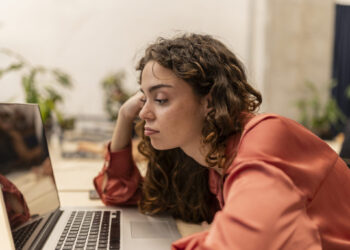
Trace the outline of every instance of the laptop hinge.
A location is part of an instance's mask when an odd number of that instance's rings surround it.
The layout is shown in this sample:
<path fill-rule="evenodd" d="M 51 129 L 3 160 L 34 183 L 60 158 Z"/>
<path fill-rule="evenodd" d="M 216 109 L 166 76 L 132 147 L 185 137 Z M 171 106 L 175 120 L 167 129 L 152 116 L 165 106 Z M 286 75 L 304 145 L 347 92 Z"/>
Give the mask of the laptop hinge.
<path fill-rule="evenodd" d="M 63 211 L 62 211 L 58 208 L 53 212 L 52 212 L 47 221 L 36 238 L 33 242 L 30 247 L 30 249 L 41 249 L 45 243 L 61 215 L 62 215 Z"/>

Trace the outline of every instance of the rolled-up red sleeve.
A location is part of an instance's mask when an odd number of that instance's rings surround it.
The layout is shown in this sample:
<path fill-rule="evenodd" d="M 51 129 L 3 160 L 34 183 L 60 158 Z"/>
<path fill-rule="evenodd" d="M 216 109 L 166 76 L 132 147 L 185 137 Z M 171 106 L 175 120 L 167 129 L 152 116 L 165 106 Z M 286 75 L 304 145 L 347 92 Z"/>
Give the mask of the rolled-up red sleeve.
<path fill-rule="evenodd" d="M 285 173 L 278 169 L 264 162 L 252 161 L 236 167 L 236 170 L 230 173 L 225 182 L 224 191 L 225 205 L 223 209 L 216 214 L 209 231 L 195 234 L 179 240 L 173 243 L 172 249 L 197 250 L 202 250 L 217 249 L 224 250 L 233 249 L 260 250 L 269 249 L 321 249 L 321 245 L 319 236 L 315 227 L 307 215 L 306 211 L 304 198 Z M 300 245 L 294 244 L 292 248 L 288 244 L 290 239 L 301 238 Z"/>
<path fill-rule="evenodd" d="M 101 171 L 94 179 L 95 188 L 103 202 L 107 205 L 132 205 L 137 204 L 137 202 L 140 198 L 140 185 L 142 178 L 138 169 L 132 158 L 131 146 L 117 152 L 110 152 L 110 144 L 108 144 L 104 165 Z"/>

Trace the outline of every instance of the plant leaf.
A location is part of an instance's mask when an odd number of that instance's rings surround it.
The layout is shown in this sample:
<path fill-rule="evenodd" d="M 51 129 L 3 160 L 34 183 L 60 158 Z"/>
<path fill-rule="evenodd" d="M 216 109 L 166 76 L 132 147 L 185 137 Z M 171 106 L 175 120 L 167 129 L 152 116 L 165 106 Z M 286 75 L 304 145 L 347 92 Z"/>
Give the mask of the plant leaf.
<path fill-rule="evenodd" d="M 50 99 L 54 102 L 62 102 L 63 100 L 62 95 L 58 93 L 55 89 L 49 86 L 46 86 L 45 88 L 47 95 L 47 99 Z"/>
<path fill-rule="evenodd" d="M 9 65 L 7 69 L 8 73 L 9 71 L 13 71 L 17 70 L 22 69 L 22 68 L 24 65 L 24 63 L 22 62 L 18 62 L 20 63 L 15 63 L 10 65 L 10 67 Z"/>
<path fill-rule="evenodd" d="M 57 81 L 58 82 L 63 86 L 68 87 L 72 87 L 72 83 L 69 75 L 68 74 L 61 71 L 57 69 L 53 69 L 55 70 L 52 70 L 52 72 L 54 75 Z"/>

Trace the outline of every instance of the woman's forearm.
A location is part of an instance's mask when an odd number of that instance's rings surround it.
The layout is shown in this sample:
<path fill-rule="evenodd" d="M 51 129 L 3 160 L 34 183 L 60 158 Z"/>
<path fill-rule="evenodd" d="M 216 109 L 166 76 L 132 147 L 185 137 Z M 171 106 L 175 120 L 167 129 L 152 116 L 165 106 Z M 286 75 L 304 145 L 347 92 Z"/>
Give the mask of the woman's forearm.
<path fill-rule="evenodd" d="M 110 150 L 113 152 L 119 151 L 127 147 L 131 142 L 133 127 L 133 120 L 128 117 L 124 115 L 124 113 L 120 110 L 117 121 L 116 122 L 116 126 L 115 126 L 111 142 Z"/>

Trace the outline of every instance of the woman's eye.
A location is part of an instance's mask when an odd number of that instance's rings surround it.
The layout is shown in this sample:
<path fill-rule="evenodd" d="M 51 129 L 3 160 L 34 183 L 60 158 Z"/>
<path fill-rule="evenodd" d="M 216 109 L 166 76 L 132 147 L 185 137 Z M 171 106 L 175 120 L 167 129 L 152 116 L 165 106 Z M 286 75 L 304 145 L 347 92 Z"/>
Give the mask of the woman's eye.
<path fill-rule="evenodd" d="M 160 104 L 164 104 L 169 100 L 165 99 L 155 99 L 156 102 Z"/>
<path fill-rule="evenodd" d="M 146 98 L 142 98 L 139 100 L 143 103 L 147 102 L 146 101 Z"/>

